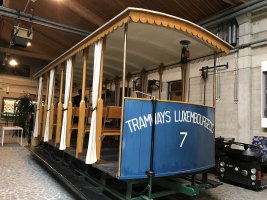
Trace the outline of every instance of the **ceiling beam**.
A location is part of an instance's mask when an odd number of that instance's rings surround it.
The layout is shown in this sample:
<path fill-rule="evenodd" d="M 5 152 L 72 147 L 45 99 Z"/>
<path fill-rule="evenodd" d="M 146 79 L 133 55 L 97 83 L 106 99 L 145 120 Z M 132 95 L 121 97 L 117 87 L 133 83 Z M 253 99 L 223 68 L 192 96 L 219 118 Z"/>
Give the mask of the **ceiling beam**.
<path fill-rule="evenodd" d="M 87 31 L 82 29 L 77 28 L 62 24 L 49 20 L 39 17 L 28 14 L 20 11 L 20 12 L 13 9 L 8 8 L 1 6 L 0 7 L 0 15 L 6 16 L 12 18 L 17 19 L 31 23 L 40 25 L 52 28 L 59 30 L 76 34 L 84 36 L 87 36 L 91 33 Z"/>
<path fill-rule="evenodd" d="M 104 24 L 106 22 L 103 19 L 90 10 L 86 8 L 86 7 L 80 4 L 75 1 L 71 0 L 68 0 L 64 2 L 66 6 L 67 7 L 73 11 L 77 14 L 79 15 L 77 16 L 81 16 L 85 19 L 88 20 L 92 23 L 98 26 L 98 27 Z"/>
<path fill-rule="evenodd" d="M 236 3 L 231 0 L 224 0 L 222 1 L 230 5 L 235 5 Z"/>
<path fill-rule="evenodd" d="M 24 51 L 18 50 L 7 48 L 0 47 L 0 51 L 8 54 L 17 55 L 27 57 L 36 58 L 34 59 L 39 59 L 43 60 L 50 61 L 54 60 L 55 58 L 49 56 L 37 54 L 37 53 L 26 52 Z"/>

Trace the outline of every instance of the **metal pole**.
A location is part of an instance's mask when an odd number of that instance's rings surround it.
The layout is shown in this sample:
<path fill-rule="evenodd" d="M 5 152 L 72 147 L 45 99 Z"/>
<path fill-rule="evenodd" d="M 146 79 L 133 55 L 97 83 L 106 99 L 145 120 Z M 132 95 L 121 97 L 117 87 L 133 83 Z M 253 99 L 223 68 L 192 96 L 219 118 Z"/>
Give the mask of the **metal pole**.
<path fill-rule="evenodd" d="M 213 79 L 213 107 L 215 107 L 216 101 L 216 51 L 214 54 L 214 64 Z"/>
<path fill-rule="evenodd" d="M 206 80 L 204 78 L 204 95 L 203 93 L 204 97 L 204 105 L 206 105 Z"/>
<path fill-rule="evenodd" d="M 122 82 L 123 80 L 122 85 L 122 103 L 125 96 L 125 84 L 126 76 L 125 78 L 126 74 L 126 59 L 127 53 L 126 55 L 127 51 L 126 53 L 127 49 L 127 38 L 128 28 L 128 24 L 125 24 L 124 29 L 124 47 L 123 62 L 123 75 Z"/>
<path fill-rule="evenodd" d="M 122 82 L 123 80 L 122 89 L 122 110 L 121 119 L 123 119 L 124 100 L 125 94 L 125 84 L 126 76 L 125 78 L 126 70 L 126 66 L 127 50 L 127 44 L 128 28 L 128 24 L 127 22 L 124 26 L 124 46 L 123 53 L 124 51 L 123 56 L 123 73 Z M 120 175 L 120 171 L 121 165 L 120 167 L 121 159 L 121 153 L 122 141 L 122 137 L 120 137 L 119 156 L 118 174 L 119 175 Z M 120 128 L 122 132 L 123 124 L 122 122 L 120 126 Z"/>

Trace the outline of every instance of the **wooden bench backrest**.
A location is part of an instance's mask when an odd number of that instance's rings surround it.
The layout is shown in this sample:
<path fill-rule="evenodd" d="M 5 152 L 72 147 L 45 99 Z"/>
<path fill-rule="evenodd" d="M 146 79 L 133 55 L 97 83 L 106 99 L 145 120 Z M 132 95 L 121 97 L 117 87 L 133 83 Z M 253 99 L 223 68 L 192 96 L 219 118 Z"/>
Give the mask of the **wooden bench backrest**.
<path fill-rule="evenodd" d="M 107 119 L 121 119 L 121 116 L 122 108 L 118 106 L 107 106 L 106 109 L 106 114 L 105 112 L 106 118 Z M 104 117 L 104 114 L 103 115 Z"/>
<path fill-rule="evenodd" d="M 73 112 L 72 113 L 73 117 L 79 117 L 79 107 L 73 107 Z M 92 112 L 91 107 L 87 108 L 85 110 L 85 117 L 91 117 L 92 116 Z"/>
<path fill-rule="evenodd" d="M 72 114 L 73 117 L 78 117 L 79 115 L 79 107 L 73 107 Z"/>

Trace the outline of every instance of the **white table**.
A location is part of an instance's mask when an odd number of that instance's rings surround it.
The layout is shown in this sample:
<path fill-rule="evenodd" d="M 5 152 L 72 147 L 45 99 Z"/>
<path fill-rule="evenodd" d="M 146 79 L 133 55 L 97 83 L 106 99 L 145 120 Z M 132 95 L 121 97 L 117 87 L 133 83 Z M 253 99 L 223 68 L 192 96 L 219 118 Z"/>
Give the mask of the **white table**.
<path fill-rule="evenodd" d="M 2 126 L 4 127 L 0 127 L 0 130 L 2 130 L 2 147 L 4 142 L 4 137 L 5 131 L 10 130 L 8 131 L 13 130 L 17 130 L 18 132 L 21 131 L 21 136 L 20 134 L 21 138 L 20 136 L 21 140 L 21 142 L 20 142 L 22 146 L 22 140 L 23 132 L 23 128 L 18 126 Z M 19 137 L 18 138 L 19 140 Z"/>

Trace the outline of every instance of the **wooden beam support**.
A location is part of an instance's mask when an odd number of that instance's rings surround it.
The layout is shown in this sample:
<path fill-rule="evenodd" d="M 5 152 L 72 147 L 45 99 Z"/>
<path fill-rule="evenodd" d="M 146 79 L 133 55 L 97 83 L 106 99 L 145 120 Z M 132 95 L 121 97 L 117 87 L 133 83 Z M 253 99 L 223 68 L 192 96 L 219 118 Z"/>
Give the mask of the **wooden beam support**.
<path fill-rule="evenodd" d="M 55 57 L 51 57 L 46 55 L 36 54 L 38 53 L 33 53 L 25 51 L 17 50 L 8 48 L 0 47 L 0 51 L 6 53 L 13 55 L 18 55 L 20 56 L 33 58 L 38 59 L 49 61 L 51 61 L 55 59 Z"/>
<path fill-rule="evenodd" d="M 87 9 L 84 5 L 83 7 L 80 3 L 76 3 L 76 1 L 71 0 L 71 3 L 70 0 L 67 0 L 65 3 L 66 6 L 77 14 L 81 17 L 85 19 L 90 21 L 90 22 L 94 24 L 98 27 L 104 24 L 106 21 L 101 18 L 100 16 L 95 13 L 90 9 Z"/>

